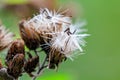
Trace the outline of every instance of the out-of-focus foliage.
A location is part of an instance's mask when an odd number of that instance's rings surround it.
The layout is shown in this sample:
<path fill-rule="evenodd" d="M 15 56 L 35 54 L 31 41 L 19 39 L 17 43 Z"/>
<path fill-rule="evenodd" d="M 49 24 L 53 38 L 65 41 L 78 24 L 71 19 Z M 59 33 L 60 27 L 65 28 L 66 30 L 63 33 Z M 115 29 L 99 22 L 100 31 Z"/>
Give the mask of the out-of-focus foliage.
<path fill-rule="evenodd" d="M 1 0 L 0 2 L 7 4 L 24 4 L 28 2 L 28 0 Z"/>
<path fill-rule="evenodd" d="M 87 20 L 88 24 L 86 27 L 88 28 L 88 32 L 92 35 L 88 38 L 87 39 L 87 45 L 85 51 L 86 54 L 81 56 L 78 56 L 73 62 L 69 60 L 65 63 L 62 63 L 62 64 L 59 69 L 58 72 L 52 71 L 45 71 L 45 73 L 41 75 L 42 76 L 38 79 L 36 80 L 68 80 L 72 79 L 70 80 L 120 80 L 120 37 L 120 13 L 120 0 L 58 0 L 61 2 L 59 3 L 58 1 L 59 6 L 60 4 L 64 5 L 69 3 L 70 2 L 75 2 L 79 5 L 78 6 L 82 6 L 83 8 L 84 13 L 83 14 L 85 19 Z M 18 35 L 18 26 L 17 26 L 19 19 L 11 12 L 3 10 L 0 10 L 0 18 L 7 27 L 11 29 L 10 30 L 14 32 Z M 23 76 L 20 80 L 29 80 L 31 79 L 27 76 Z M 78 7 L 77 8 L 77 10 L 80 10 L 82 8 Z M 51 76 L 55 76 L 53 77 L 51 79 Z M 68 77 L 71 78 L 69 79 L 68 79 Z M 64 78 L 66 77 L 67 75 L 67 78 Z M 18 1 L 20 0 L 15 0 Z M 79 18 L 80 14 L 78 17 Z M 0 53 L 3 54 L 5 53 Z M 60 75 L 63 74 L 65 75 Z"/>

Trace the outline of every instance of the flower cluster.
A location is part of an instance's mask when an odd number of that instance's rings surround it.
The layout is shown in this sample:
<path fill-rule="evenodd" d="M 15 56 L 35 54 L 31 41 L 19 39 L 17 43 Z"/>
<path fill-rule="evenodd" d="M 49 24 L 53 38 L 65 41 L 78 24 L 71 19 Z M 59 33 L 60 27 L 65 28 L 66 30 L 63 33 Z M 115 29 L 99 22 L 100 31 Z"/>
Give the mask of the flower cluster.
<path fill-rule="evenodd" d="M 86 42 L 84 40 L 85 36 L 86 37 L 90 35 L 82 33 L 85 31 L 85 30 L 81 27 L 85 25 L 85 22 L 82 22 L 73 24 L 70 16 L 64 15 L 64 13 L 63 12 L 47 10 L 49 9 L 45 8 L 44 9 L 40 9 L 40 13 L 32 18 L 28 20 L 24 20 L 20 21 L 19 26 L 20 33 L 21 39 L 17 39 L 13 41 L 12 42 L 7 54 L 6 58 L 7 74 L 11 76 L 15 79 L 18 79 L 19 75 L 20 77 L 22 73 L 25 72 L 31 77 L 33 77 L 33 80 L 35 80 L 38 74 L 39 75 L 41 73 L 44 68 L 53 69 L 57 69 L 60 63 L 64 61 L 68 58 L 73 59 L 71 58 L 75 55 L 74 51 L 78 50 L 79 51 L 78 55 L 79 54 L 83 52 L 82 46 L 84 46 Z M 0 43 L 0 50 L 3 48 L 7 47 L 10 42 L 11 42 L 11 38 L 9 38 L 13 35 L 10 33 L 4 32 L 4 30 L 1 26 L 0 28 L 0 32 L 2 35 L 0 34 L 0 41 L 2 41 L 2 43 Z M 40 63 L 40 55 L 41 51 L 42 51 L 44 51 L 46 56 L 42 63 Z M 37 75 L 33 74 L 32 72 L 36 71 L 35 68 L 38 68 Z M 26 52 L 24 46 L 25 48 L 25 46 L 30 50 Z M 40 51 L 37 51 L 39 47 L 42 50 Z M 35 54 L 33 57 L 33 53 L 31 53 L 32 50 Z M 2 36 L 3 34 L 5 38 L 2 38 Z M 5 39 L 9 39 L 9 43 L 8 40 Z M 1 67 L 2 67 L 1 63 L 0 66 Z M 25 57 L 26 55 L 27 57 L 27 58 Z M 4 44 L 5 46 L 2 45 Z M 2 31 L 3 29 L 3 33 Z"/>

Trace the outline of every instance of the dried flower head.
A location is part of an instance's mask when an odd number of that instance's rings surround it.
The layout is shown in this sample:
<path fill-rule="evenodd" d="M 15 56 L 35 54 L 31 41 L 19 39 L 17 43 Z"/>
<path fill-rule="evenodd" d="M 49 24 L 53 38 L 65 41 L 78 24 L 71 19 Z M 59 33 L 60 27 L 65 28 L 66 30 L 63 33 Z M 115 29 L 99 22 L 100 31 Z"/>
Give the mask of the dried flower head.
<path fill-rule="evenodd" d="M 66 27 L 71 24 L 71 18 L 68 16 L 63 15 L 64 12 L 61 12 L 61 14 L 58 10 L 57 12 L 55 11 L 51 11 L 46 8 L 42 9 L 41 9 L 39 14 L 35 16 L 31 19 L 26 21 L 22 21 L 19 25 L 20 26 L 20 30 L 21 36 L 25 42 L 26 46 L 31 50 L 33 50 L 37 48 L 39 46 L 41 46 L 43 50 L 47 53 L 50 51 L 50 43 L 52 36 L 52 35 L 48 33 L 60 32 L 64 30 L 65 28 Z M 64 28 L 63 26 L 64 24 Z"/>
<path fill-rule="evenodd" d="M 6 65 L 10 65 L 9 64 L 13 58 L 16 54 L 23 54 L 24 56 L 25 52 L 24 45 L 24 41 L 21 39 L 17 39 L 13 41 L 11 45 L 9 50 L 8 51 L 6 58 Z"/>
<path fill-rule="evenodd" d="M 68 28 L 64 31 L 54 34 L 52 35 L 54 36 L 51 41 L 51 45 L 52 43 L 51 48 L 52 48 L 50 52 L 52 52 L 52 55 L 54 53 L 55 55 L 56 48 L 59 52 L 60 53 L 65 55 L 65 56 L 70 58 L 71 60 L 74 54 L 73 51 L 74 53 L 74 51 L 79 49 L 81 53 L 82 52 L 83 52 L 82 46 L 84 46 L 86 42 L 84 40 L 85 37 L 90 35 L 86 34 L 82 34 L 83 30 L 82 32 L 82 28 L 80 31 L 78 27 L 80 24 L 79 25 L 77 24 L 73 25 L 72 23 L 69 27 L 70 28 Z"/>
<path fill-rule="evenodd" d="M 10 45 L 13 40 L 14 39 L 12 39 L 14 35 L 12 35 L 14 34 L 5 29 L 5 27 L 0 24 L 0 51 L 6 48 Z"/>
<path fill-rule="evenodd" d="M 35 76 L 31 73 L 35 71 L 35 69 L 37 66 L 39 62 L 39 56 L 34 56 L 36 57 L 29 58 L 28 61 L 27 60 L 24 66 L 25 73 L 26 71 L 28 73 L 30 77 L 31 77 Z"/>
<path fill-rule="evenodd" d="M 20 32 L 21 36 L 24 41 L 26 45 L 30 50 L 34 50 L 39 47 L 39 38 L 40 40 L 38 33 L 34 30 L 34 26 L 33 26 L 29 24 L 27 25 L 25 20 L 23 21 L 21 21 L 19 25 Z"/>
<path fill-rule="evenodd" d="M 79 49 L 81 53 L 82 52 L 83 52 L 82 46 L 86 45 L 85 44 L 84 38 L 89 35 L 87 34 L 83 34 L 81 33 L 85 31 L 81 29 L 80 28 L 80 31 L 78 28 L 79 25 L 80 27 L 81 28 L 81 26 L 83 26 L 82 22 L 81 24 L 77 25 L 79 24 L 72 25 L 74 24 L 69 25 L 68 29 L 67 27 L 66 30 L 60 32 L 54 33 L 49 33 L 52 34 L 53 38 L 52 36 L 50 49 L 49 56 L 49 66 L 47 66 L 51 69 L 56 69 L 54 68 L 58 67 L 59 63 L 61 63 L 61 62 L 66 60 L 68 58 L 72 59 L 72 58 L 74 54 L 73 52 Z"/>
<path fill-rule="evenodd" d="M 61 63 L 63 61 L 65 61 L 67 59 L 65 55 L 64 54 L 60 54 L 62 53 L 57 49 L 53 48 L 51 49 L 49 50 L 51 50 L 49 54 L 49 62 L 48 67 L 49 69 L 53 69 L 58 68 L 60 62 Z"/>
<path fill-rule="evenodd" d="M 11 64 L 8 65 L 8 69 L 7 70 L 8 74 L 16 79 L 21 75 L 23 66 L 24 64 L 24 55 L 22 54 L 16 54 L 13 59 L 12 58 Z"/>
<path fill-rule="evenodd" d="M 72 21 L 70 16 L 65 15 L 64 16 L 65 12 L 61 12 L 61 13 L 58 11 L 51 11 L 46 8 L 43 9 L 41 9 L 39 14 L 35 16 L 31 19 L 24 22 L 24 26 L 22 22 L 22 26 L 30 29 L 32 31 L 27 32 L 27 29 L 25 32 L 25 29 L 21 28 L 20 29 L 21 33 L 22 31 L 22 37 L 25 38 L 24 40 L 26 43 L 30 41 L 31 42 L 25 45 L 27 45 L 36 46 L 40 45 L 43 50 L 47 53 L 49 60 L 49 68 L 53 68 L 58 67 L 58 64 L 65 60 L 69 57 L 71 60 L 74 54 L 73 52 L 79 49 L 81 54 L 81 52 L 83 52 L 82 46 L 86 45 L 85 44 L 84 38 L 89 35 L 87 34 L 83 34 L 84 30 L 85 31 L 82 27 L 85 23 L 85 22 L 80 23 L 72 24 Z M 37 42 L 33 44 L 32 45 L 32 41 Z M 29 37 L 29 34 L 33 35 L 31 36 L 33 37 Z M 30 38 L 35 39 L 33 40 L 29 40 Z M 26 33 L 30 33 L 26 35 Z M 37 43 L 38 41 L 39 43 L 39 44 Z"/>
<path fill-rule="evenodd" d="M 28 21 L 28 24 L 32 24 L 38 32 L 48 32 L 61 31 L 61 29 L 64 28 L 60 25 L 67 25 L 71 24 L 71 18 L 68 16 L 63 15 L 64 12 L 61 12 L 61 14 L 58 10 L 57 12 L 55 11 L 51 11 L 46 8 L 42 9 L 41 9 L 39 14 L 34 17 Z"/>

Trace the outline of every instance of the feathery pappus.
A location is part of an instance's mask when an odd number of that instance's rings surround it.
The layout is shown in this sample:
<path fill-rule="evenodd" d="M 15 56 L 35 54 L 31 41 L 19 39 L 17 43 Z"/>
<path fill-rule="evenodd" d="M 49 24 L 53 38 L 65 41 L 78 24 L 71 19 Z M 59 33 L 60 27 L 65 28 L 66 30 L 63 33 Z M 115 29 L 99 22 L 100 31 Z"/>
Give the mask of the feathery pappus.
<path fill-rule="evenodd" d="M 6 65 L 9 65 L 13 59 L 15 55 L 20 54 L 26 55 L 25 54 L 24 41 L 21 39 L 17 39 L 13 41 L 8 51 L 6 58 Z"/>
<path fill-rule="evenodd" d="M 63 31 L 52 35 L 54 36 L 51 41 L 51 45 L 52 43 L 51 47 L 55 49 L 52 50 L 56 49 L 62 54 L 64 54 L 68 59 L 68 56 L 71 60 L 74 54 L 73 51 L 74 53 L 74 51 L 79 49 L 80 52 L 83 52 L 82 46 L 84 46 L 86 42 L 84 40 L 85 37 L 89 36 L 89 34 L 85 34 L 81 32 L 83 32 L 81 28 L 81 30 L 79 30 L 78 24 L 73 24 L 75 25 L 71 24 L 69 28 L 68 28 L 64 31 Z M 53 52 L 55 51 L 52 51 L 52 54 L 55 54 L 57 54 Z"/>
<path fill-rule="evenodd" d="M 75 54 L 74 55 L 74 51 L 79 50 L 81 54 L 83 51 L 82 47 L 85 46 L 85 42 L 84 38 L 90 35 L 83 32 L 87 31 L 81 27 L 85 25 L 85 22 L 82 22 L 74 24 L 73 25 L 72 20 L 70 16 L 64 15 L 64 13 L 63 12 L 55 11 L 48 10 L 47 8 L 42 8 L 44 9 L 40 9 L 40 13 L 32 18 L 21 23 L 20 24 L 20 30 L 21 36 L 25 42 L 28 48 L 32 50 L 38 48 L 36 47 L 41 46 L 42 50 L 43 50 L 47 53 L 48 57 L 49 63 L 48 67 L 52 69 L 55 69 L 55 67 L 58 67 L 59 63 L 66 60 L 68 58 L 72 59 L 72 58 Z M 33 48 L 30 48 L 31 47 Z"/>
<path fill-rule="evenodd" d="M 0 24 L 0 51 L 6 48 L 10 45 L 13 40 L 14 35 L 11 31 L 10 33 L 9 30 L 7 30 L 4 26 Z"/>
<path fill-rule="evenodd" d="M 40 9 L 40 13 L 29 20 L 25 20 L 23 21 L 19 24 L 20 32 L 22 38 L 25 42 L 26 46 L 31 50 L 35 50 L 40 45 L 45 52 L 48 53 L 50 50 L 49 51 L 50 47 L 50 43 L 52 36 L 53 35 L 47 33 L 60 32 L 65 29 L 65 27 L 66 27 L 71 24 L 71 17 L 63 15 L 62 11 L 61 14 L 58 10 L 57 12 L 55 11 L 51 11 L 46 8 L 43 9 Z M 64 25 L 64 28 L 63 26 Z"/>
<path fill-rule="evenodd" d="M 64 28 L 60 25 L 66 25 L 66 26 L 70 24 L 71 24 L 71 17 L 63 15 L 62 11 L 61 13 L 58 11 L 54 11 L 56 10 L 52 11 L 51 11 L 46 8 L 42 8 L 44 9 L 40 9 L 40 13 L 39 14 L 34 16 L 33 18 L 28 21 L 28 25 L 30 22 L 35 28 L 38 32 L 45 32 L 43 31 L 47 32 L 51 32 L 60 31 Z"/>
<path fill-rule="evenodd" d="M 64 62 L 67 58 L 71 58 L 69 59 L 73 60 L 72 57 L 74 57 L 75 53 L 74 55 L 74 51 L 78 50 L 80 51 L 79 53 L 83 52 L 82 46 L 86 45 L 85 44 L 84 38 L 90 35 L 88 34 L 82 34 L 82 32 L 85 32 L 81 30 L 83 29 L 79 30 L 78 27 L 80 25 L 74 24 L 75 25 L 71 24 L 69 28 L 68 28 L 64 31 L 57 33 L 53 34 L 53 37 L 51 41 L 51 47 L 49 55 L 49 66 L 47 67 L 55 69 L 55 67 L 58 67 L 58 64 L 62 62 L 63 60 Z M 72 27 L 74 28 L 71 28 Z"/>

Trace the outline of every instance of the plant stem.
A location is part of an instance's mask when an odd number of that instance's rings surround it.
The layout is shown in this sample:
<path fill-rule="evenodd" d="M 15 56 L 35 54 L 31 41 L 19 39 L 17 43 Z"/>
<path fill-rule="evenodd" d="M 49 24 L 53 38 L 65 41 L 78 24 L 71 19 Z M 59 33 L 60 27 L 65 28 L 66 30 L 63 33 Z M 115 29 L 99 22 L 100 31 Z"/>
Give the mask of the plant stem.
<path fill-rule="evenodd" d="M 43 70 L 43 69 L 47 67 L 47 65 L 45 65 L 45 64 L 47 60 L 48 57 L 47 54 L 42 64 L 39 68 L 37 74 L 37 76 L 36 76 L 32 78 L 34 79 L 31 80 L 35 80 L 37 78 L 38 75 L 39 76 L 40 74 Z"/>
<path fill-rule="evenodd" d="M 36 56 L 39 56 L 36 50 L 33 51 L 35 52 Z"/>

